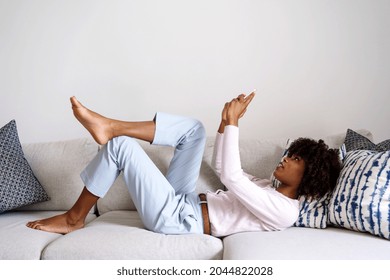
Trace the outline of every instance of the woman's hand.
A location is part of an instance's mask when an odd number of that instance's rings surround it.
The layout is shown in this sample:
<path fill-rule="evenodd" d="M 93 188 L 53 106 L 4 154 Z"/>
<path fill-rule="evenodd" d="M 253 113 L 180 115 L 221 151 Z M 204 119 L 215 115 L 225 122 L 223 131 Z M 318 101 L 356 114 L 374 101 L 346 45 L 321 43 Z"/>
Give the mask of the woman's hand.
<path fill-rule="evenodd" d="M 229 124 L 238 126 L 238 119 L 244 116 L 245 113 L 250 102 L 251 102 L 255 95 L 255 90 L 247 97 L 245 97 L 245 94 L 241 94 L 236 98 L 235 98 L 229 102 L 225 103 L 223 110 L 222 109 L 221 120 L 220 125 L 218 131 L 220 133 L 224 133 L 224 130 L 225 126 Z"/>
<path fill-rule="evenodd" d="M 242 117 L 243 117 L 246 112 L 248 106 L 253 99 L 255 95 L 255 92 L 250 93 L 246 98 L 245 94 L 240 94 L 239 96 L 228 103 L 226 103 L 222 114 L 223 115 L 222 119 L 224 118 L 224 114 L 226 119 L 225 122 L 226 125 L 233 125 L 238 126 L 238 120 Z"/>

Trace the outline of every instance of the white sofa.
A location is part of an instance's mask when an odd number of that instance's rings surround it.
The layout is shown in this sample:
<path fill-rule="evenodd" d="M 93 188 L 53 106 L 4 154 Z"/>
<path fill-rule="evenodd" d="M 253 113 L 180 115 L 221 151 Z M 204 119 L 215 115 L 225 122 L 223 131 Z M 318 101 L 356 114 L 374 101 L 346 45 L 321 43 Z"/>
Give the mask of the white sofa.
<path fill-rule="evenodd" d="M 87 163 L 95 156 L 100 147 L 90 139 L 86 138 L 59 142 L 23 144 L 23 151 L 34 173 L 50 197 L 49 201 L 38 203 L 0 214 L 0 259 L 87 259 L 91 260 L 104 259 L 233 259 L 301 260 L 310 259 L 390 259 L 390 241 L 367 233 L 362 233 L 340 228 L 329 227 L 322 229 L 292 227 L 281 232 L 248 232 L 235 234 L 221 239 L 205 235 L 166 235 L 154 233 L 144 229 L 121 177 L 115 183 L 106 196 L 100 199 L 87 218 L 87 224 L 84 228 L 65 235 L 44 232 L 28 228 L 24 225 L 29 221 L 44 218 L 63 212 L 71 207 L 84 187 L 79 174 Z M 269 178 L 283 152 L 286 139 L 259 140 L 251 139 L 241 139 L 241 152 L 242 164 L 245 171 L 261 178 Z M 211 136 L 207 141 L 200 176 L 197 187 L 199 192 L 214 191 L 223 187 L 211 168 L 211 162 L 214 140 Z M 163 172 L 167 169 L 172 152 L 172 148 L 151 146 L 146 143 L 141 143 L 151 158 Z M 341 134 L 323 138 L 331 147 L 340 147 L 346 134 Z M 363 131 L 363 135 L 373 137 L 368 131 Z"/>

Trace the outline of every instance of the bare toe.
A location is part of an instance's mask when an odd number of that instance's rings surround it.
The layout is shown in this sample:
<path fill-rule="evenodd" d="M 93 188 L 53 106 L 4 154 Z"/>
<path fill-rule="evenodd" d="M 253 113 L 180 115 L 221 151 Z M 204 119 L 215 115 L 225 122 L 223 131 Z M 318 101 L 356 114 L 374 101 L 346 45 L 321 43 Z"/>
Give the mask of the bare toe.
<path fill-rule="evenodd" d="M 40 221 L 31 221 L 27 223 L 26 226 L 32 228 Z"/>

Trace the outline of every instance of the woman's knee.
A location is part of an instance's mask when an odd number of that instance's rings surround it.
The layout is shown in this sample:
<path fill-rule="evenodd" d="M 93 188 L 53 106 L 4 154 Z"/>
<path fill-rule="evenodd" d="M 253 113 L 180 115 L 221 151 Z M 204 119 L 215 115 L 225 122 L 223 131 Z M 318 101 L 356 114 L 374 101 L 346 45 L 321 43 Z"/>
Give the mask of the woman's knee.
<path fill-rule="evenodd" d="M 196 134 L 197 138 L 201 139 L 205 139 L 206 137 L 206 131 L 202 122 L 196 119 L 193 119 L 194 125 L 194 134 Z"/>
<path fill-rule="evenodd" d="M 137 143 L 135 139 L 131 137 L 127 136 L 118 136 L 109 141 L 112 145 L 121 146 L 125 145 L 127 146 L 131 146 Z"/>
<path fill-rule="evenodd" d="M 107 143 L 107 148 L 110 152 L 115 154 L 117 156 L 122 153 L 123 154 L 124 153 L 129 154 L 129 152 L 139 147 L 139 143 L 134 138 L 126 136 L 120 136 L 112 139 Z"/>

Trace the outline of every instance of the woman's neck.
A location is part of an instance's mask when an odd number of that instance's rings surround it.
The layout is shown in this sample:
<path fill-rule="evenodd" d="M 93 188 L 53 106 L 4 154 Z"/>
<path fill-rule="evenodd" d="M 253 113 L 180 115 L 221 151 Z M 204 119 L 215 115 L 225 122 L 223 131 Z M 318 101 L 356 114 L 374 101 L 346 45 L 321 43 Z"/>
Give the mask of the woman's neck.
<path fill-rule="evenodd" d="M 297 187 L 289 186 L 282 184 L 277 188 L 277 191 L 286 196 L 292 199 L 297 199 L 298 195 L 298 185 Z"/>

